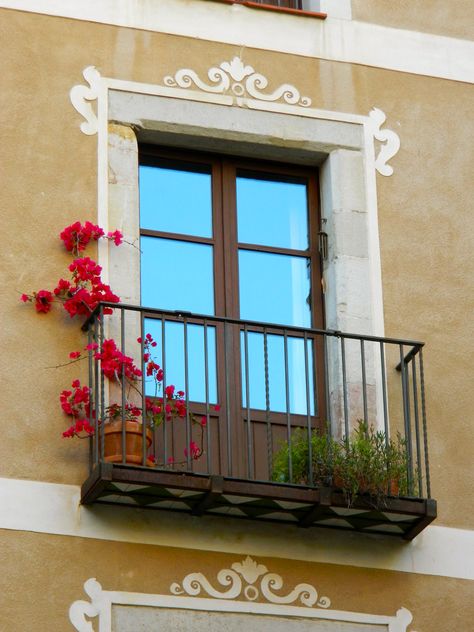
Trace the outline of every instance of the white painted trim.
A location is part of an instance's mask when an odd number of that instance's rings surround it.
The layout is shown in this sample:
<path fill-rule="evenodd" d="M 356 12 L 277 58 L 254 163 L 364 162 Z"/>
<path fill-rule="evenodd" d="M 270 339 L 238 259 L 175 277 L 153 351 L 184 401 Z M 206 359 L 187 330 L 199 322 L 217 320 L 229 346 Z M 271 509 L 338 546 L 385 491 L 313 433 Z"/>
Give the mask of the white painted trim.
<path fill-rule="evenodd" d="M 382 625 L 385 632 L 406 632 L 413 618 L 411 612 L 405 608 L 400 608 L 394 616 L 380 615 L 334 610 L 324 610 L 301 607 L 252 602 L 235 601 L 227 599 L 214 599 L 195 597 L 177 597 L 160 594 L 152 594 L 112 591 L 105 591 L 95 578 L 90 578 L 84 584 L 84 590 L 90 599 L 90 603 L 83 600 L 74 601 L 69 610 L 69 618 L 77 632 L 93 632 L 92 623 L 87 619 L 99 616 L 99 632 L 112 632 L 112 609 L 113 605 L 200 611 L 209 612 L 240 613 L 278 617 L 318 620 L 330 622 Z M 278 583 L 282 578 L 272 573 L 272 579 Z M 224 574 L 229 571 L 224 569 L 220 572 Z"/>
<path fill-rule="evenodd" d="M 187 514 L 103 505 L 80 506 L 80 486 L 0 478 L 0 529 L 142 544 L 177 548 L 299 560 L 316 563 L 333 564 L 474 580 L 474 530 L 430 526 L 409 543 L 383 536 L 346 533 L 314 528 L 303 531 L 291 525 L 271 525 L 259 522 L 244 521 L 228 517 L 208 516 L 197 518 Z"/>
<path fill-rule="evenodd" d="M 0 0 L 0 7 L 30 12 L 196 38 L 247 47 L 370 66 L 391 70 L 470 83 L 474 83 L 474 42 L 466 40 L 343 19 L 329 18 L 324 21 L 275 12 L 257 11 L 241 5 L 230 5 L 198 0 L 168 0 L 161 2 L 152 0 L 85 0 Z"/>

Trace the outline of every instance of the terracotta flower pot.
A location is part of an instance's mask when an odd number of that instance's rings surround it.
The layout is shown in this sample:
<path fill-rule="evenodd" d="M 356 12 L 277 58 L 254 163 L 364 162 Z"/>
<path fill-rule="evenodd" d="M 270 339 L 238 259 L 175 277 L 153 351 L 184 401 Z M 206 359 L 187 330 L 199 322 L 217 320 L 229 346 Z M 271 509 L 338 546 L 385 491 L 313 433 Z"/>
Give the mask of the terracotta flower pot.
<path fill-rule="evenodd" d="M 125 421 L 125 463 L 141 465 L 143 462 L 143 426 L 141 422 Z M 122 421 L 118 420 L 104 426 L 104 455 L 105 461 L 113 463 L 122 463 L 123 459 L 122 454 Z M 152 434 L 150 430 L 146 428 L 146 449 L 149 448 L 152 442 Z M 153 461 L 147 458 L 146 465 L 151 467 L 154 466 Z"/>

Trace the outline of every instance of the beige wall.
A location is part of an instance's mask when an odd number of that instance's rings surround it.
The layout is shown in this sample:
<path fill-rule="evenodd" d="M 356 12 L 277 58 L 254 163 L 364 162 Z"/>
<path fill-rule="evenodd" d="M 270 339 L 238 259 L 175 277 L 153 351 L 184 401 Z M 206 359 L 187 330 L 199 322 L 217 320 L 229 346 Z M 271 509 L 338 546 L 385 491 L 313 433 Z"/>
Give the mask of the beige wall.
<path fill-rule="evenodd" d="M 352 0 L 352 16 L 354 20 L 364 21 L 402 29 L 425 32 L 452 37 L 466 39 L 472 39 L 474 26 L 474 5 L 471 0 L 399 0 L 395 3 L 391 0 Z"/>
<path fill-rule="evenodd" d="M 217 588 L 216 573 L 242 560 L 240 556 L 174 549 L 26 533 L 0 531 L 2 575 L 9 578 L 0 592 L 0 629 L 10 632 L 24 632 L 29 629 L 38 632 L 69 632 L 72 628 L 66 616 L 70 605 L 76 599 L 88 599 L 82 590 L 85 579 L 95 576 L 105 590 L 169 594 L 171 582 L 180 581 L 190 572 L 201 571 Z M 420 575 L 290 561 L 257 557 L 257 561 L 266 565 L 269 571 L 280 574 L 284 581 L 284 587 L 289 589 L 303 581 L 315 586 L 321 596 L 329 596 L 332 609 L 392 615 L 402 606 L 408 608 L 415 617 L 410 628 L 422 632 L 445 632 L 453 630 L 467 632 L 466 623 L 474 617 L 473 582 Z"/>
<path fill-rule="evenodd" d="M 5 124 L 3 147 L 5 155 L 3 198 L 4 239 L 1 296 L 4 379 L 1 400 L 5 426 L 0 451 L 3 476 L 80 484 L 86 475 L 87 445 L 61 440 L 60 433 L 66 427 L 57 404 L 58 393 L 77 375 L 77 366 L 60 369 L 48 368 L 67 361 L 67 352 L 82 345 L 78 325 L 61 313 L 37 316 L 32 309 L 18 302 L 20 292 L 52 286 L 69 261 L 55 236 L 68 222 L 96 217 L 96 139 L 79 133 L 80 118 L 69 102 L 68 90 L 81 80 L 82 68 L 94 63 L 103 75 L 160 84 L 164 75 L 191 64 L 199 73 L 240 51 L 231 46 L 11 11 L 2 11 L 3 40 L 11 43 L 3 54 L 2 108 Z M 473 310 L 473 232 L 465 229 L 470 221 L 472 150 L 468 120 L 474 106 L 473 88 L 465 84 L 344 64 L 246 49 L 244 59 L 258 69 L 272 69 L 267 73 L 275 85 L 290 80 L 320 108 L 365 114 L 375 105 L 387 113 L 388 123 L 401 137 L 401 150 L 392 163 L 396 171 L 391 178 L 378 177 L 379 219 L 387 334 L 426 340 L 426 381 L 434 497 L 439 500 L 439 524 L 467 527 L 473 524 L 473 510 L 464 503 L 473 482 L 472 433 L 470 426 L 469 364 L 472 352 L 471 317 Z"/>
<path fill-rule="evenodd" d="M 433 495 L 439 502 L 439 524 L 473 529 L 472 485 L 474 481 L 471 382 L 473 348 L 471 319 L 474 312 L 474 232 L 471 227 L 474 93 L 470 85 L 359 66 L 272 53 L 147 32 L 4 10 L 0 12 L 3 69 L 0 108 L 3 120 L 2 231 L 0 305 L 2 363 L 0 476 L 80 485 L 87 476 L 87 444 L 61 439 L 66 422 L 59 409 L 58 394 L 76 375 L 86 378 L 86 367 L 48 368 L 66 362 L 68 352 L 84 345 L 78 325 L 56 309 L 52 315 L 39 315 L 19 301 L 20 292 L 52 287 L 70 261 L 56 237 L 62 228 L 76 219 L 96 220 L 97 139 L 80 133 L 81 119 L 69 102 L 69 89 L 82 81 L 82 69 L 94 63 L 104 76 L 161 84 L 164 76 L 189 65 L 202 75 L 210 67 L 241 53 L 246 62 L 263 71 L 275 86 L 290 81 L 311 98 L 315 107 L 365 115 L 374 105 L 387 112 L 387 125 L 399 134 L 402 148 L 391 163 L 396 171 L 391 178 L 377 177 L 386 334 L 427 341 L 425 363 Z M 105 589 L 168 594 L 170 583 L 197 569 L 214 578 L 216 572 L 241 558 L 223 554 L 1 530 L 0 562 L 4 580 L 0 595 L 0 630 L 71 630 L 66 611 L 73 600 L 83 598 L 82 583 L 95 575 Z M 433 576 L 280 560 L 259 559 L 291 585 L 303 581 L 314 584 L 338 609 L 393 614 L 402 605 L 413 611 L 416 632 L 464 631 L 474 614 L 472 582 Z M 396 22 L 386 13 L 387 24 L 408 27 L 410 6 L 421 21 L 421 2 L 401 2 Z M 378 4 L 354 1 L 355 19 L 376 19 Z M 423 22 L 435 33 L 442 27 L 431 11 Z M 448 23 L 461 29 L 464 21 L 456 14 Z"/>

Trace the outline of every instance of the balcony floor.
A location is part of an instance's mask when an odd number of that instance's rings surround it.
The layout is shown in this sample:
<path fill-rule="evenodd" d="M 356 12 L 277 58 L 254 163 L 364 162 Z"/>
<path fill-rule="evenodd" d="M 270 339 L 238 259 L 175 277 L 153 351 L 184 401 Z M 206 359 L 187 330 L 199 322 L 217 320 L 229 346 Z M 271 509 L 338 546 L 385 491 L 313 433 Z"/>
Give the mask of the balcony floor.
<path fill-rule="evenodd" d="M 159 470 L 120 464 L 100 463 L 82 486 L 82 504 L 101 503 L 145 508 L 187 512 L 194 515 L 213 514 L 273 522 L 292 523 L 300 527 L 312 526 L 397 536 L 410 541 L 436 518 L 436 501 L 423 499 L 389 497 L 376 505 L 372 498 L 361 496 L 349 507 L 346 499 L 342 493 L 332 488 L 322 488 L 316 489 L 271 483 L 265 483 L 229 478 Z"/>

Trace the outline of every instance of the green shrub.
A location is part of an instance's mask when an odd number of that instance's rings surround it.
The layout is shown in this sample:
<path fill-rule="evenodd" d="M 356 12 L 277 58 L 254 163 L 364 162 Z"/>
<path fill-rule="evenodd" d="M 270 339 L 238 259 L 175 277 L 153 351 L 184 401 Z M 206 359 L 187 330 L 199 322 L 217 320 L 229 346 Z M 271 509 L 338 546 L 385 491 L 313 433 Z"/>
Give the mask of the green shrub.
<path fill-rule="evenodd" d="M 407 476 L 407 451 L 406 442 L 398 432 L 396 439 L 386 439 L 385 433 L 370 426 L 364 420 L 359 420 L 350 437 L 337 440 L 317 430 L 311 432 L 311 455 L 313 484 L 317 486 L 333 486 L 342 490 L 351 504 L 359 494 L 366 494 L 376 499 L 378 504 L 387 496 L 408 495 Z M 310 485 L 310 470 L 309 465 L 310 453 L 307 430 L 298 429 L 293 432 L 290 446 L 287 441 L 283 442 L 274 456 L 273 462 L 272 481 Z M 290 481 L 290 455 L 291 453 L 292 475 Z M 414 496 L 419 491 L 415 484 Z"/>

